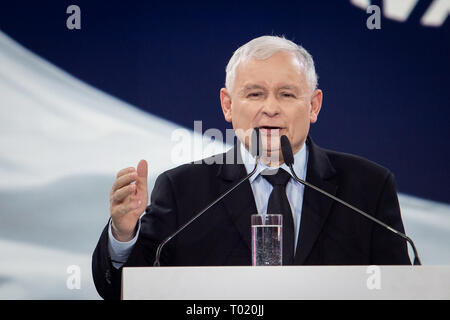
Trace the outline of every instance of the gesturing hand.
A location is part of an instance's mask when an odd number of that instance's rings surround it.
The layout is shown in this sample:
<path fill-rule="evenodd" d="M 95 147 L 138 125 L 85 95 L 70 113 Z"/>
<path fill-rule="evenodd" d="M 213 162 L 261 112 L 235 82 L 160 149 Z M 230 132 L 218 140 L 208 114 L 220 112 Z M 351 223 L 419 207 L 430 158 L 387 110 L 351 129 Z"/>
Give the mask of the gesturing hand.
<path fill-rule="evenodd" d="M 123 242 L 131 240 L 134 236 L 134 231 L 139 218 L 146 208 L 148 201 L 148 188 L 147 184 L 148 166 L 146 160 L 141 160 L 137 166 L 137 170 L 133 167 L 126 168 L 119 171 L 110 193 L 110 213 L 112 220 L 112 230 L 114 237 L 118 240 Z"/>

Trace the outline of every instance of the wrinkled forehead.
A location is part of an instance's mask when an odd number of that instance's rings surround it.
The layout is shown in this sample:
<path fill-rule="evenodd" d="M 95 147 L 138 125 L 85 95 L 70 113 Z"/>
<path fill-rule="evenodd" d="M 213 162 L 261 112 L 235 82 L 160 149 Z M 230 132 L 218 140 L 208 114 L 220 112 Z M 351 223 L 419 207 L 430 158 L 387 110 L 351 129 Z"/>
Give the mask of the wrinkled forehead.
<path fill-rule="evenodd" d="M 294 52 L 278 51 L 269 57 L 264 59 L 256 57 L 251 57 L 241 61 L 236 68 L 235 86 L 244 86 L 253 81 L 263 81 L 267 83 L 279 82 L 294 83 L 301 85 L 306 83 L 305 68 L 303 63 Z"/>

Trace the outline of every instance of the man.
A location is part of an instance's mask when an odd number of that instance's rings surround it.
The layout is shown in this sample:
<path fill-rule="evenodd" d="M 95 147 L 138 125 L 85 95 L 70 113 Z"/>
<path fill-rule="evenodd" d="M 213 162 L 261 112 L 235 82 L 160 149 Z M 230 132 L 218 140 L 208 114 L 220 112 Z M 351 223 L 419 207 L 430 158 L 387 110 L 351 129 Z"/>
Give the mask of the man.
<path fill-rule="evenodd" d="M 291 142 L 295 160 L 294 167 L 298 176 L 365 211 L 403 233 L 403 228 L 393 175 L 386 169 L 359 157 L 318 148 L 308 135 L 310 124 L 316 122 L 321 109 L 323 93 L 317 86 L 317 77 L 312 58 L 305 49 L 284 38 L 265 36 L 250 41 L 235 52 L 226 69 L 226 87 L 220 90 L 221 107 L 226 121 L 232 123 L 239 143 L 227 153 L 214 159 L 230 159 L 229 154 L 234 154 L 245 163 L 240 164 L 233 161 L 183 165 L 163 173 L 157 178 L 148 208 L 147 173 L 147 162 L 142 160 L 136 168 L 127 168 L 119 171 L 110 195 L 111 222 L 105 227 L 93 256 L 93 272 L 96 288 L 104 299 L 118 299 L 120 295 L 121 271 L 123 266 L 153 266 L 157 246 L 168 236 L 254 168 L 255 159 L 249 155 L 249 142 L 244 133 L 256 127 L 260 128 L 264 156 L 260 160 L 257 174 L 236 189 L 168 243 L 161 252 L 161 264 L 179 266 L 251 265 L 250 214 L 270 212 L 278 205 L 284 216 L 285 239 L 287 244 L 283 259 L 286 264 L 328 265 L 410 264 L 406 243 L 395 235 L 377 226 L 358 214 L 294 180 L 283 160 L 278 137 L 285 134 Z M 279 168 L 277 175 L 283 182 L 274 182 L 262 173 L 272 168 Z"/>

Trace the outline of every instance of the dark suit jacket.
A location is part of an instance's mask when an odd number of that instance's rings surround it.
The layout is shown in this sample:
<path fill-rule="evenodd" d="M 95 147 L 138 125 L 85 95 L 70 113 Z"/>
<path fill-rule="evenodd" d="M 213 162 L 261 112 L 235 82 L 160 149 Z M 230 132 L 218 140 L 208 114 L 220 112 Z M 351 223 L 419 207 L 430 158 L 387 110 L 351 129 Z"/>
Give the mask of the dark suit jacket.
<path fill-rule="evenodd" d="M 379 265 L 410 264 L 406 243 L 402 239 L 342 205 L 305 186 L 299 237 L 294 264 L 303 265 Z M 151 197 L 151 203 L 141 221 L 141 229 L 136 243 L 125 266 L 152 266 L 157 246 L 165 238 L 225 191 L 235 184 L 238 179 L 247 175 L 243 164 L 205 164 L 212 162 L 210 157 L 201 164 L 186 164 L 162 173 L 157 179 Z M 167 244 L 162 251 L 161 265 L 182 266 L 204 266 L 251 265 L 251 244 L 250 215 L 258 213 L 250 184 L 246 181 Z M 393 174 L 386 169 L 370 161 L 351 155 L 327 150 L 317 147 L 308 136 L 309 155 L 306 180 L 368 213 L 404 233 Z M 98 292 L 104 299 L 116 299 L 120 298 L 121 272 L 113 267 L 108 252 L 108 232 L 105 226 L 93 255 L 92 265 L 94 281 Z M 235 147 L 225 154 L 219 155 L 215 159 L 224 159 L 239 149 Z"/>

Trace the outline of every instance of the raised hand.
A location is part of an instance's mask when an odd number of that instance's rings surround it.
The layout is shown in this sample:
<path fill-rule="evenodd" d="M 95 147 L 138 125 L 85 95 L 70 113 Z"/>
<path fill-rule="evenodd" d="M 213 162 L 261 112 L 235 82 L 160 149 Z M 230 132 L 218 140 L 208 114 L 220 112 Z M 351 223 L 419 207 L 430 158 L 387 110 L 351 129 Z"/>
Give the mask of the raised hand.
<path fill-rule="evenodd" d="M 123 242 L 131 240 L 135 236 L 134 231 L 139 218 L 146 208 L 148 203 L 148 188 L 147 184 L 148 166 L 146 160 L 141 160 L 137 166 L 137 170 L 133 167 L 126 168 L 119 171 L 116 179 L 110 193 L 110 213 L 112 220 L 112 232 L 114 237 L 118 240 Z"/>

